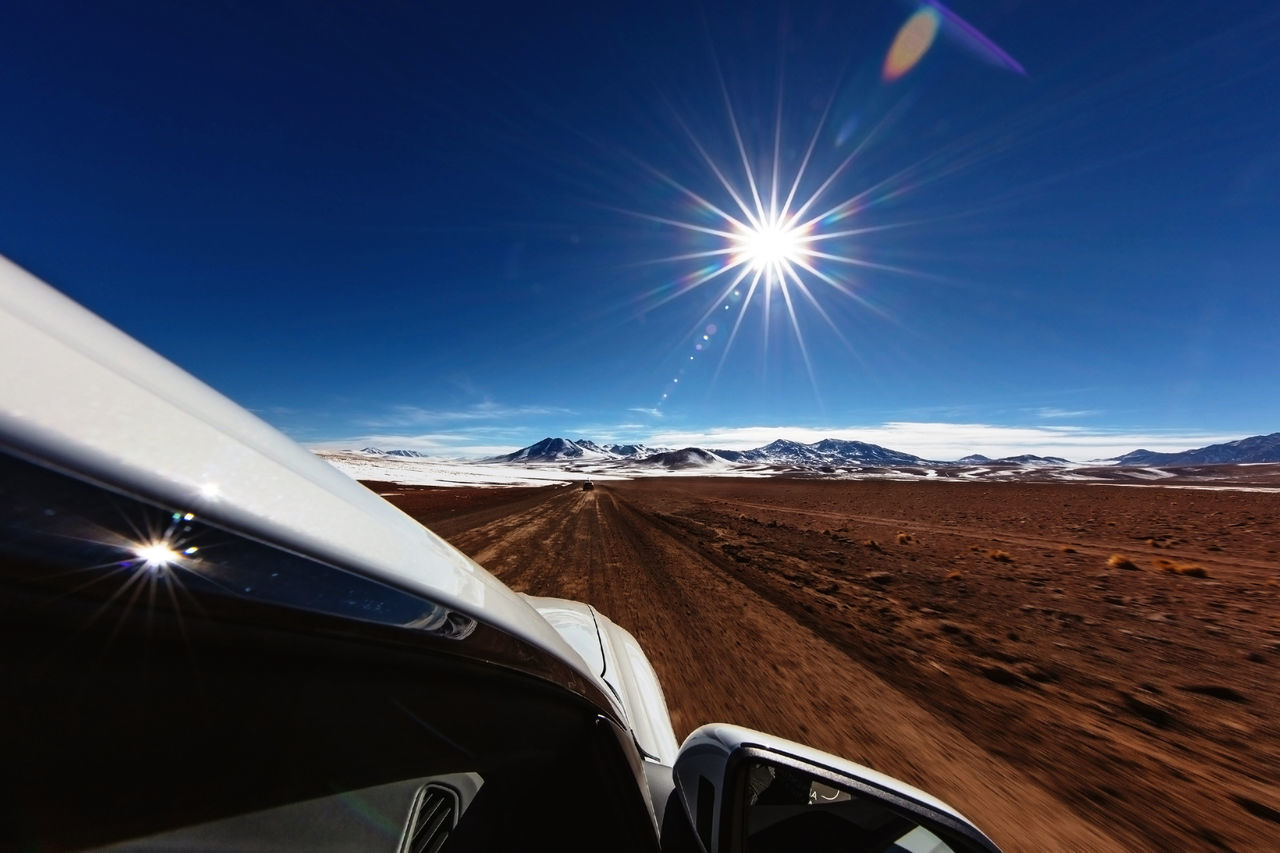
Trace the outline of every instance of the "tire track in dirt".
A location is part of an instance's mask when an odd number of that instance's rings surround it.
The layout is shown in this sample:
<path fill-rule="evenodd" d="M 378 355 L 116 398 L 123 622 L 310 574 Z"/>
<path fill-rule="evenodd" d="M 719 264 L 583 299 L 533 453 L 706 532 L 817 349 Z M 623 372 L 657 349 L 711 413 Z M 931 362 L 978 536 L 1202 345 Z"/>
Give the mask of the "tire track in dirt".
<path fill-rule="evenodd" d="M 728 720 L 809 743 L 868 764 L 932 790 L 970 814 L 1010 849 L 1118 849 L 1113 841 L 1076 816 L 1072 810 L 1011 765 L 982 748 L 776 605 L 734 577 L 694 532 L 680 526 L 677 519 L 648 512 L 603 485 L 590 492 L 562 490 L 548 494 L 543 501 L 450 538 L 517 591 L 585 600 L 633 634 L 646 650 L 664 686 L 678 738 L 705 721 Z M 1008 819 L 1010 802 L 1039 816 L 1032 825 Z"/>

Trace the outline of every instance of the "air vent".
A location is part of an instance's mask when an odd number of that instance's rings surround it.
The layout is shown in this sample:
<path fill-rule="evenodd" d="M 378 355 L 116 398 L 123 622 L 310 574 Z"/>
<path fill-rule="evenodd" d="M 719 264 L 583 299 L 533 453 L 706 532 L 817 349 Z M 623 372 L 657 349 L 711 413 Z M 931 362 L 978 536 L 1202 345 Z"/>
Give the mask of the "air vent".
<path fill-rule="evenodd" d="M 435 853 L 444 849 L 455 827 L 459 810 L 458 795 L 450 788 L 437 784 L 429 784 L 420 789 L 414 800 L 405 843 L 402 847 L 402 853 Z"/>

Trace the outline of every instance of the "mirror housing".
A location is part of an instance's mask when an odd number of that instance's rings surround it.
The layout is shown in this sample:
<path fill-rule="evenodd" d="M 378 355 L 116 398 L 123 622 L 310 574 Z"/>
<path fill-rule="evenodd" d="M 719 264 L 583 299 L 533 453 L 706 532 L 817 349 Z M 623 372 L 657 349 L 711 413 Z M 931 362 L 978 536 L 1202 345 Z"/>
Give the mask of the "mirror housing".
<path fill-rule="evenodd" d="M 723 724 L 710 724 L 693 731 L 680 749 L 674 767 L 675 790 L 704 853 L 749 853 L 754 848 L 777 849 L 803 847 L 814 838 L 840 840 L 841 844 L 817 844 L 812 849 L 867 849 L 919 853 L 952 850 L 958 853 L 999 853 L 999 848 L 965 817 L 933 796 L 867 767 L 809 747 L 760 732 Z M 795 844 L 776 845 L 781 836 Z M 875 845 L 866 847 L 869 836 L 875 835 Z M 756 835 L 763 827 L 770 830 L 767 835 Z"/>

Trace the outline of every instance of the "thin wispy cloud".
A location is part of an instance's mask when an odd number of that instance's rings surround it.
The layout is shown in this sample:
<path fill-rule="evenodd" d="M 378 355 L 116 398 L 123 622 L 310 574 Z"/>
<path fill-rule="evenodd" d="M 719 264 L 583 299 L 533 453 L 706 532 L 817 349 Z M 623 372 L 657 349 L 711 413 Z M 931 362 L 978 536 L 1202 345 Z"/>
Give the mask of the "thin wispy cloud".
<path fill-rule="evenodd" d="M 659 419 L 663 417 L 663 412 L 659 409 L 655 408 L 633 407 L 628 409 L 628 411 L 644 414 L 651 417 Z"/>
<path fill-rule="evenodd" d="M 433 457 L 448 459 L 478 459 L 509 453 L 523 441 L 506 434 L 489 435 L 482 433 L 461 431 L 454 433 L 429 433 L 408 435 L 392 433 L 372 433 L 307 443 L 311 450 L 358 451 L 370 448 L 386 451 L 393 450 L 412 450 Z"/>
<path fill-rule="evenodd" d="M 536 405 L 513 406 L 487 400 L 459 409 L 431 409 L 409 405 L 394 406 L 389 414 L 364 420 L 361 425 L 373 428 L 407 427 L 481 421 L 498 421 L 537 417 L 558 416 L 571 416 L 575 414 L 573 410 L 561 407 Z"/>
<path fill-rule="evenodd" d="M 1057 419 L 1091 417 L 1101 413 L 1097 410 L 1072 410 L 1050 407 L 1042 407 L 1031 411 L 1039 418 L 1044 419 Z"/>

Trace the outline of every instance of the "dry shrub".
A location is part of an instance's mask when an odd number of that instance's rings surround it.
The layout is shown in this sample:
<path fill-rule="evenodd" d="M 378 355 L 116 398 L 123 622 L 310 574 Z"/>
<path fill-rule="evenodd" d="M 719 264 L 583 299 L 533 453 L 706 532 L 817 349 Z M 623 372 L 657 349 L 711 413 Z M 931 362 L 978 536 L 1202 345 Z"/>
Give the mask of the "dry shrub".
<path fill-rule="evenodd" d="M 963 573 L 957 570 L 953 570 L 946 575 L 946 580 L 957 580 L 963 577 Z"/>
<path fill-rule="evenodd" d="M 1124 555 L 1120 554 L 1113 554 L 1107 561 L 1108 566 L 1115 569 L 1134 570 L 1138 570 L 1139 567 L 1131 559 Z"/>
<path fill-rule="evenodd" d="M 994 549 L 988 552 L 989 558 L 995 561 L 1002 562 L 1014 562 L 1013 557 L 1008 553 L 1002 550 Z"/>
<path fill-rule="evenodd" d="M 881 547 L 877 541 L 873 539 L 863 540 L 862 545 L 867 548 L 876 551 L 882 551 Z"/>
<path fill-rule="evenodd" d="M 1063 545 L 1058 548 L 1060 552 L 1069 554 L 1072 553 L 1076 553 L 1076 549 L 1067 545 Z"/>
<path fill-rule="evenodd" d="M 898 544 L 908 544 L 914 541 L 912 535 L 908 533 L 899 531 L 896 535 L 896 540 Z"/>
<path fill-rule="evenodd" d="M 973 551 L 980 551 L 983 547 L 977 544 L 974 544 L 970 546 L 970 550 Z"/>
<path fill-rule="evenodd" d="M 1166 573 L 1182 575 L 1201 578 L 1207 578 L 1208 574 L 1206 570 L 1200 566 L 1192 564 L 1179 564 L 1167 559 L 1157 561 L 1160 570 Z"/>
<path fill-rule="evenodd" d="M 1265 585 L 1271 587 L 1280 587 L 1280 582 L 1273 578 L 1265 581 Z"/>

